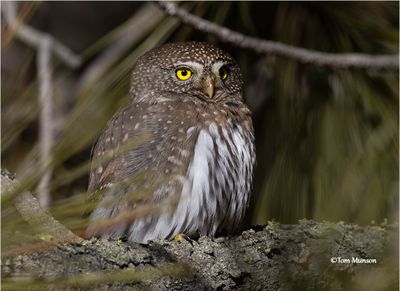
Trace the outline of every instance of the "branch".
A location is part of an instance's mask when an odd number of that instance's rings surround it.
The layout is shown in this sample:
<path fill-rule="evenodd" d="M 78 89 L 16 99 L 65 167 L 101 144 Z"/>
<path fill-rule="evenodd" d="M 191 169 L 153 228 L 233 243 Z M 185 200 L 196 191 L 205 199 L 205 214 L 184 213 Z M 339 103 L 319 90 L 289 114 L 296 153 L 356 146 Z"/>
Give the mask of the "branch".
<path fill-rule="evenodd" d="M 52 76 L 51 57 L 52 39 L 45 37 L 40 40 L 40 44 L 38 48 L 37 61 L 39 88 L 39 102 L 40 106 L 39 125 L 39 136 L 40 158 L 40 163 L 42 167 L 46 168 L 46 172 L 42 176 L 37 188 L 39 203 L 43 208 L 47 208 L 50 203 L 50 198 L 49 184 L 52 173 L 52 169 L 49 167 L 52 160 L 52 148 L 54 144 L 54 124 L 53 115 Z"/>
<path fill-rule="evenodd" d="M 353 53 L 326 53 L 288 45 L 273 41 L 265 40 L 245 35 L 214 23 L 192 14 L 177 6 L 175 3 L 167 1 L 159 1 L 158 4 L 168 15 L 177 17 L 183 22 L 201 31 L 212 34 L 217 37 L 222 41 L 228 42 L 238 47 L 254 50 L 255 52 L 263 54 L 273 54 L 295 60 L 303 63 L 334 68 L 353 68 L 383 70 L 392 70 L 397 71 L 399 68 L 399 54 L 389 55 L 373 55 Z"/>
<path fill-rule="evenodd" d="M 52 237 L 53 243 L 72 241 L 81 241 L 82 239 L 77 236 L 41 208 L 37 199 L 28 191 L 25 191 L 16 197 L 14 205 L 25 221 L 33 227 L 37 228 L 38 227 L 44 231 Z M 1 191 L 1 195 L 7 192 L 12 192 L 17 187 L 17 183 L 12 175 L 10 175 L 7 171 L 2 169 L 0 177 Z"/>
<path fill-rule="evenodd" d="M 2 6 L 2 11 L 7 22 L 10 27 L 14 30 L 17 37 L 21 40 L 37 49 L 40 47 L 44 39 L 49 39 L 52 44 L 52 50 L 58 58 L 64 62 L 68 66 L 72 68 L 76 68 L 80 66 L 82 62 L 82 59 L 67 47 L 55 39 L 50 35 L 46 33 L 37 30 L 19 21 L 16 15 L 16 3 L 11 1 L 4 1 L 1 6 Z"/>
<path fill-rule="evenodd" d="M 2 263 L 2 287 L 6 290 L 25 290 L 34 287 L 39 290 L 57 290 L 71 287 L 76 289 L 105 290 L 264 290 L 370 290 L 371 281 L 375 289 L 396 290 L 398 279 L 398 271 L 397 256 L 393 255 L 397 249 L 397 228 L 388 226 L 383 227 L 357 226 L 344 223 L 320 223 L 308 220 L 301 220 L 298 224 L 288 225 L 271 223 L 266 226 L 248 230 L 238 236 L 214 238 L 202 237 L 197 240 L 154 241 L 147 244 L 140 244 L 118 240 L 96 239 L 20 254 L 12 257 L 3 255 Z M 366 264 L 353 262 L 353 259 L 366 260 Z"/>
<path fill-rule="evenodd" d="M 40 158 L 40 165 L 46 169 L 44 175 L 42 176 L 37 188 L 39 201 L 42 207 L 47 208 L 50 203 L 50 197 L 49 185 L 52 172 L 50 166 L 52 159 L 52 150 L 55 138 L 54 129 L 55 120 L 53 115 L 53 98 L 51 57 L 53 52 L 67 65 L 73 68 L 79 66 L 82 62 L 81 58 L 73 53 L 71 50 L 59 42 L 50 35 L 36 30 L 31 27 L 26 25 L 19 20 L 16 15 L 16 2 L 3 2 L 3 13 L 8 23 L 18 37 L 26 43 L 34 47 L 37 51 L 37 71 L 39 87 L 39 102 L 40 106 L 39 121 L 39 136 Z"/>

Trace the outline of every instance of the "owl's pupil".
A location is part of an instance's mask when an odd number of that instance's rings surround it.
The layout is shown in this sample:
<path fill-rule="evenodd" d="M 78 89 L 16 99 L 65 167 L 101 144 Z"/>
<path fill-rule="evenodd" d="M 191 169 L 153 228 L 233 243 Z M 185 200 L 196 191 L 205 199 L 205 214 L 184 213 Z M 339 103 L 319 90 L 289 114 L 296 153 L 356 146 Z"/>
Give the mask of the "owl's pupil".
<path fill-rule="evenodd" d="M 186 70 L 182 70 L 181 72 L 182 76 L 186 76 L 187 75 L 187 71 Z"/>
<path fill-rule="evenodd" d="M 228 70 L 225 66 L 221 68 L 219 74 L 220 72 L 220 76 L 222 80 L 225 80 L 227 78 L 228 74 Z"/>

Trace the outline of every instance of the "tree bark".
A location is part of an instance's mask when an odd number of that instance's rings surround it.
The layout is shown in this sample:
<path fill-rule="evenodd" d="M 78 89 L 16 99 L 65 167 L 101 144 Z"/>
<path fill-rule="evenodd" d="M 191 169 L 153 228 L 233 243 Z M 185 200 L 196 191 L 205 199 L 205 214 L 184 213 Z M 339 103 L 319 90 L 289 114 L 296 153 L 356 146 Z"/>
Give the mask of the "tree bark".
<path fill-rule="evenodd" d="M 270 222 L 265 226 L 261 226 L 248 230 L 237 236 L 216 238 L 202 237 L 197 240 L 191 241 L 185 239 L 169 241 L 155 241 L 148 244 L 142 244 L 102 239 L 80 240 L 52 245 L 18 254 L 2 254 L 2 286 L 4 290 L 84 290 L 235 290 L 398 290 L 398 257 L 397 226 L 360 226 L 343 223 L 317 222 L 310 220 L 301 220 L 298 224 L 288 225 Z M 361 263 L 362 259 L 368 260 Z"/>

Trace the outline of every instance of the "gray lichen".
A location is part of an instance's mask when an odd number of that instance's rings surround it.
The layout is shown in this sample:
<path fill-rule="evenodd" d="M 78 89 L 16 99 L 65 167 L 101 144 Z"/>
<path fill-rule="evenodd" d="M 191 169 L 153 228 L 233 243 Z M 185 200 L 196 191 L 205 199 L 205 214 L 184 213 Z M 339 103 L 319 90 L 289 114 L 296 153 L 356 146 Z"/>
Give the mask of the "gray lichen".
<path fill-rule="evenodd" d="M 360 280 L 360 276 L 375 275 L 378 281 L 368 286 L 368 290 L 392 290 L 398 283 L 398 271 L 397 259 L 391 253 L 394 247 L 393 242 L 398 228 L 391 226 L 385 226 L 385 232 L 380 227 L 370 226 L 363 227 L 342 223 L 319 223 L 308 220 L 303 220 L 294 225 L 284 225 L 275 223 L 245 231 L 239 236 L 228 238 L 216 238 L 202 237 L 194 241 L 155 241 L 145 245 L 120 241 L 92 239 L 88 241 L 77 242 L 49 248 L 5 259 L 2 266 L 3 286 L 17 286 L 22 283 L 17 280 L 23 274 L 24 278 L 31 278 L 30 284 L 51 288 L 61 285 L 73 286 L 78 290 L 102 289 L 119 290 L 143 289 L 152 290 L 342 290 L 365 290 L 365 280 Z M 378 264 L 332 263 L 331 259 L 338 258 L 350 259 L 354 257 L 376 259 Z"/>

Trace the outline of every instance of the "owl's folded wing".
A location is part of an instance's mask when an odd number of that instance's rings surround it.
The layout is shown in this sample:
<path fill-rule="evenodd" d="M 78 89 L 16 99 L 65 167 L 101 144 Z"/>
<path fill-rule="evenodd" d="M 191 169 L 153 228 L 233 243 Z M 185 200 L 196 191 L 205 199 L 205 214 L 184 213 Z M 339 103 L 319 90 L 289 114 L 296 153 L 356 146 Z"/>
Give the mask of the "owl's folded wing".
<path fill-rule="evenodd" d="M 129 176 L 135 175 L 138 171 L 141 164 L 143 164 L 145 158 L 140 152 L 150 135 L 143 126 L 141 127 L 137 126 L 141 117 L 140 112 L 135 112 L 132 105 L 129 105 L 118 112 L 108 123 L 104 132 L 100 137 L 92 150 L 92 158 L 88 191 L 90 196 L 97 191 L 102 189 L 106 186 L 121 181 Z"/>

